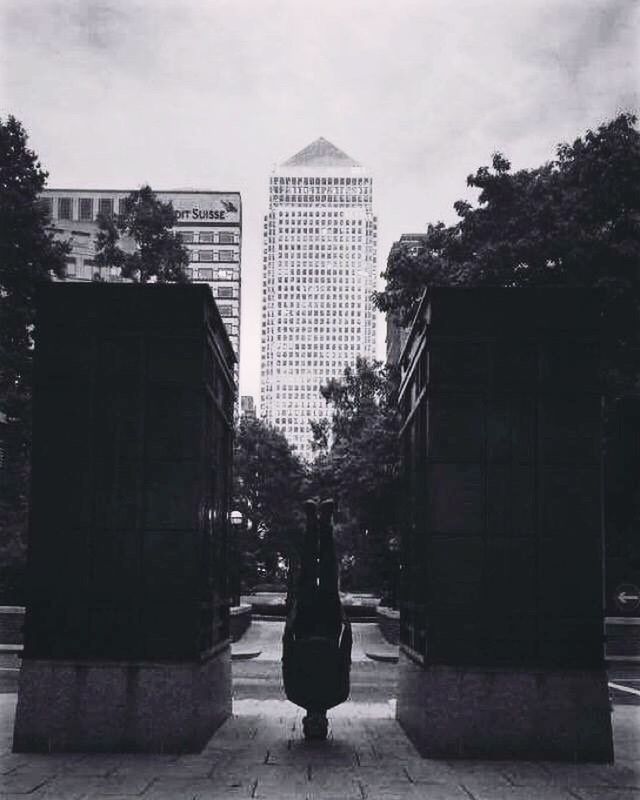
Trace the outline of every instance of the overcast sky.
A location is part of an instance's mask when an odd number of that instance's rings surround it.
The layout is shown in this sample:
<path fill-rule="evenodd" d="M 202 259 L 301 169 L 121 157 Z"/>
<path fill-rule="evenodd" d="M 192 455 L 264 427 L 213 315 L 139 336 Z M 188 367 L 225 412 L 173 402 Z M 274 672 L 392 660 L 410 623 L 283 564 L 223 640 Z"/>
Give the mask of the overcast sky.
<path fill-rule="evenodd" d="M 266 209 L 268 176 L 272 167 L 322 135 L 369 168 L 374 176 L 374 206 L 379 219 L 379 263 L 382 270 L 391 243 L 402 233 L 423 230 L 428 221 L 453 220 L 452 202 L 466 194 L 465 177 L 500 149 L 516 167 L 535 166 L 552 157 L 557 143 L 571 139 L 622 111 L 640 107 L 640 0 L 179 0 L 0 0 L 0 116 L 12 113 L 22 121 L 54 187 L 127 188 L 149 183 L 155 190 L 186 187 L 241 191 L 244 215 L 241 392 L 259 396 L 259 351 L 261 282 L 261 218 Z M 381 320 L 379 335 L 380 357 L 384 332 Z"/>

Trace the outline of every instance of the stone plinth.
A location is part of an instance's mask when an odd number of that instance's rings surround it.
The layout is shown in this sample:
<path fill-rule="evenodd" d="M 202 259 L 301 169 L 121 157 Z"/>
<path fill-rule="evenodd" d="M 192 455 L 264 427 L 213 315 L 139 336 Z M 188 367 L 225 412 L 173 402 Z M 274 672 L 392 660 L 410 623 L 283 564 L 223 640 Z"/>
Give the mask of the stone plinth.
<path fill-rule="evenodd" d="M 217 728 L 231 713 L 231 663 L 229 645 L 200 662 L 151 663 L 72 661 L 26 659 L 21 670 L 14 736 L 14 752 L 144 752 L 167 753 L 197 752 L 203 747 Z"/>
<path fill-rule="evenodd" d="M 428 758 L 464 758 L 609 762 L 613 760 L 611 717 L 605 670 L 519 669 L 498 669 L 439 666 L 421 667 L 401 651 L 397 712 L 398 719 L 422 755 Z"/>
<path fill-rule="evenodd" d="M 230 608 L 230 633 L 232 642 L 236 642 L 241 639 L 252 624 L 252 607 L 250 604 L 242 603 L 241 604 Z"/>
<path fill-rule="evenodd" d="M 231 710 L 229 619 L 226 570 L 228 508 L 233 430 L 233 351 L 208 286 L 55 283 L 42 287 L 37 304 L 37 332 L 34 365 L 33 436 L 25 641 L 14 742 L 17 751 L 190 751 L 199 749 Z"/>
<path fill-rule="evenodd" d="M 377 621 L 380 631 L 388 643 L 398 646 L 400 634 L 400 612 L 394 609 L 382 606 L 378 606 L 376 610 Z"/>
<path fill-rule="evenodd" d="M 402 380 L 399 394 L 406 487 L 401 598 L 401 643 L 407 656 L 400 668 L 398 719 L 424 753 L 448 757 L 531 758 L 606 761 L 613 757 L 604 665 L 601 388 L 600 355 L 601 296 L 592 290 L 433 289 L 422 302 L 401 360 Z"/>

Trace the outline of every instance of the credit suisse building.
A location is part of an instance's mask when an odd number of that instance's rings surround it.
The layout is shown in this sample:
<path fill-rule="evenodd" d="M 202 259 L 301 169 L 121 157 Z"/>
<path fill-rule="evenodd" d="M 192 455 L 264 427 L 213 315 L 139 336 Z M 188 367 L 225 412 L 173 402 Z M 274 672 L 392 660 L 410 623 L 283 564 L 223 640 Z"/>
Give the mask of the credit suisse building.
<path fill-rule="evenodd" d="M 178 216 L 174 231 L 178 233 L 189 254 L 188 274 L 193 282 L 207 283 L 211 288 L 237 357 L 240 353 L 241 263 L 241 240 L 242 218 L 241 198 L 239 192 L 195 191 L 155 191 L 156 196 L 163 202 L 171 202 Z M 42 198 L 51 216 L 51 226 L 56 236 L 71 241 L 71 251 L 67 260 L 67 280 L 87 281 L 98 279 L 109 281 L 122 281 L 118 269 L 100 268 L 95 264 L 95 247 L 98 228 L 96 218 L 99 213 L 116 214 L 124 211 L 124 202 L 132 190 L 81 190 L 52 188 L 43 191 Z M 122 243 L 123 248 L 134 246 L 125 239 Z"/>

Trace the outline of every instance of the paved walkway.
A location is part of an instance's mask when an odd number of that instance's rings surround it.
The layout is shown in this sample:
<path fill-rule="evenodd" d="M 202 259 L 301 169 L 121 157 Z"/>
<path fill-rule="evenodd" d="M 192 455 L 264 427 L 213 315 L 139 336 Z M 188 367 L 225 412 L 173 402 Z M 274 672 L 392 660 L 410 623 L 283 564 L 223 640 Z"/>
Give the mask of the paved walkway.
<path fill-rule="evenodd" d="M 250 798 L 269 800 L 534 800 L 640 800 L 640 706 L 615 706 L 613 715 L 616 764 L 609 766 L 548 763 L 422 760 L 395 720 L 395 702 L 348 702 L 329 712 L 330 736 L 325 743 L 306 743 L 301 734 L 301 719 L 305 712 L 282 699 L 235 699 L 233 716 L 215 733 L 202 753 L 188 756 L 134 755 L 48 755 L 12 754 L 11 749 L 16 693 L 0 695 L 0 800 L 215 800 Z M 262 645 L 260 655 L 255 660 L 271 661 L 275 675 L 280 657 L 279 642 L 282 627 L 271 622 L 253 624 L 250 634 L 234 647 Z M 367 658 L 366 651 L 380 644 L 377 631 L 363 623 L 354 627 L 354 671 L 380 667 Z"/>
<path fill-rule="evenodd" d="M 222 800 L 236 798 L 261 798 L 272 800 L 509 800 L 637 800 L 640 796 L 640 708 L 616 707 L 614 718 L 618 763 L 608 766 L 516 762 L 436 761 L 420 758 L 395 720 L 393 703 L 345 704 L 330 712 L 330 739 L 324 743 L 307 744 L 301 736 L 301 710 L 282 700 L 235 701 L 234 716 L 219 729 L 201 754 L 189 756 L 129 755 L 27 755 L 10 753 L 15 694 L 0 696 L 0 798 L 7 800 L 113 800 L 136 797 L 146 800 Z"/>

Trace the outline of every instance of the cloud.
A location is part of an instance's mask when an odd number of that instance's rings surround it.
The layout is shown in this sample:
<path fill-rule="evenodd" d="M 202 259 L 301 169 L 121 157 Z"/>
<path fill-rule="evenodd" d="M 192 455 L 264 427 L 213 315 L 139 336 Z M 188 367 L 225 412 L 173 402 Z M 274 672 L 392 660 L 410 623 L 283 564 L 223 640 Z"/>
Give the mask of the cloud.
<path fill-rule="evenodd" d="M 26 124 L 33 145 L 50 172 L 50 185 L 124 188 L 148 182 L 157 188 L 185 186 L 242 190 L 244 218 L 243 267 L 243 348 L 241 374 L 243 392 L 258 394 L 261 234 L 269 169 L 323 135 L 371 169 L 375 177 L 375 204 L 380 222 L 380 261 L 383 265 L 391 242 L 403 232 L 423 229 L 429 220 L 453 218 L 452 202 L 466 194 L 465 177 L 501 149 L 516 166 L 533 166 L 552 157 L 556 143 L 571 139 L 625 108 L 638 108 L 638 45 L 640 4 L 633 0 L 361 0 L 174 0 L 0 0 L 0 73 L 2 114 L 12 111 Z"/>

